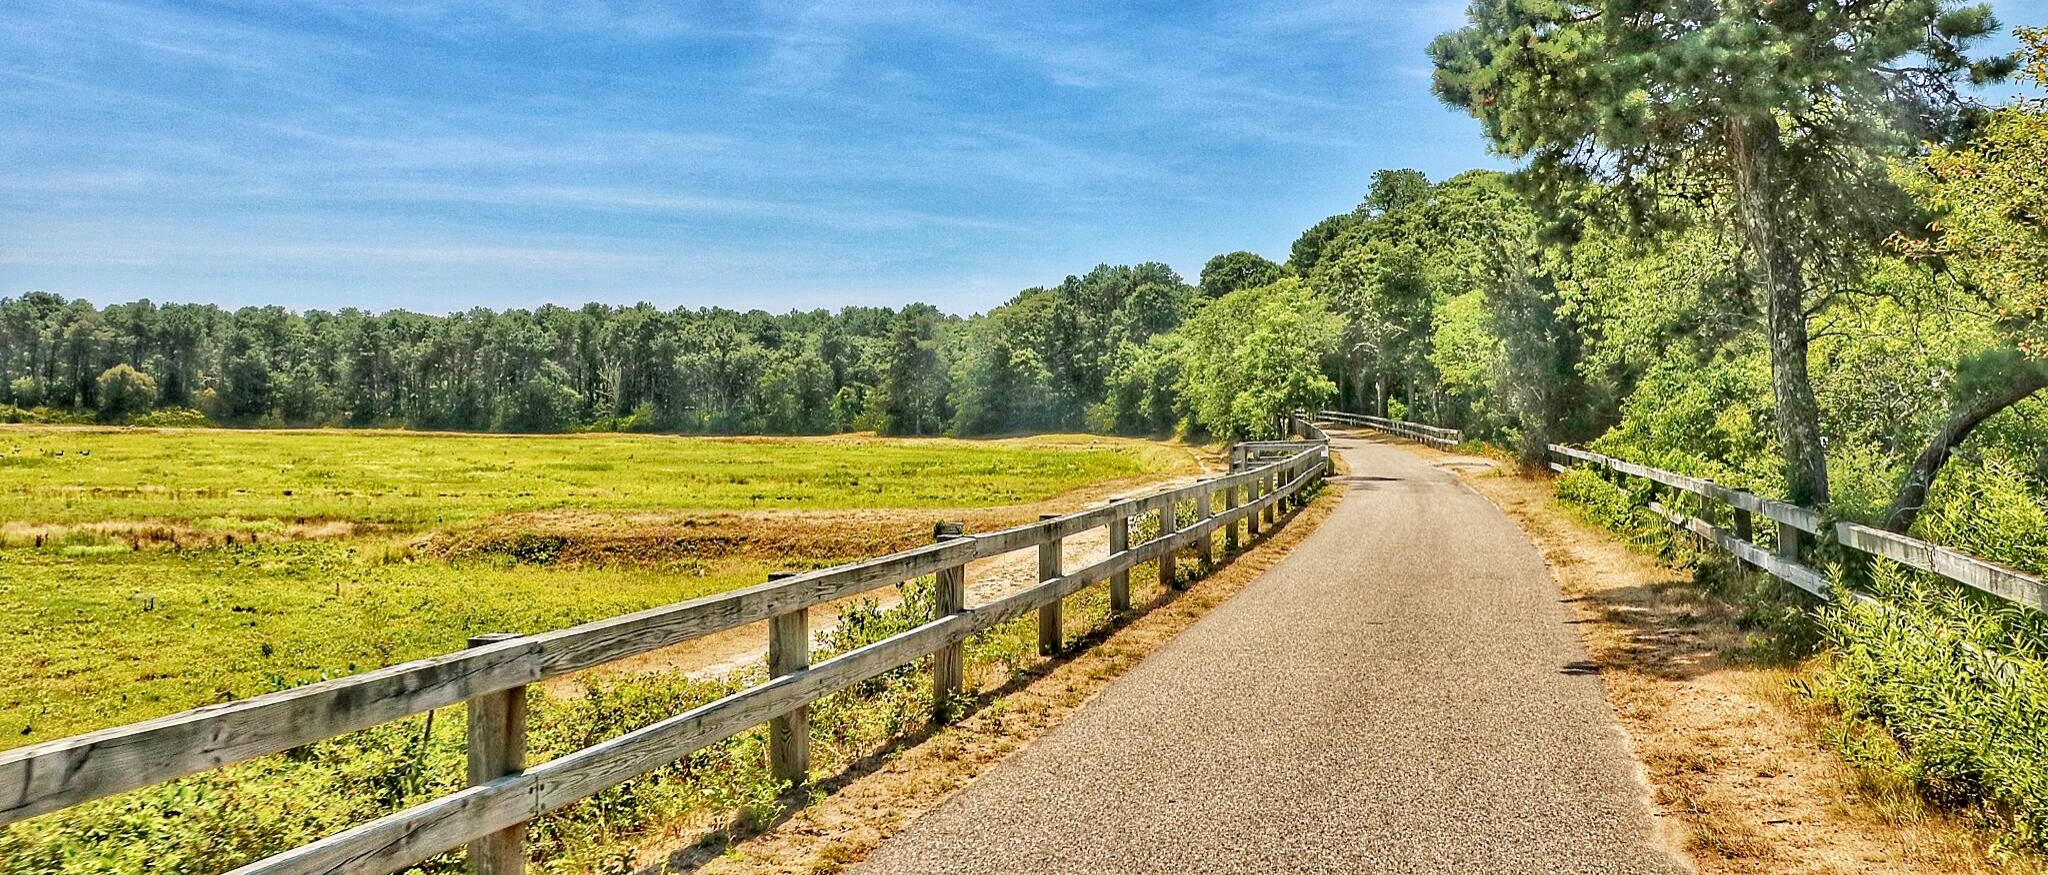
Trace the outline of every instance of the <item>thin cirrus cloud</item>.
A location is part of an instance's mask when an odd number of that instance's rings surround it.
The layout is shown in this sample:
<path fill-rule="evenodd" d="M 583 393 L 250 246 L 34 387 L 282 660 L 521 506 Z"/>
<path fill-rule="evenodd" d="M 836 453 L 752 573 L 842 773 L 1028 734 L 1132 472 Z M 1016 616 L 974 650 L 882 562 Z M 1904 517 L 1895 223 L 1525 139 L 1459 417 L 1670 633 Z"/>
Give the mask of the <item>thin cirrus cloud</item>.
<path fill-rule="evenodd" d="M 10 0 L 0 13 L 0 163 L 0 297 L 37 289 L 106 302 L 137 297 L 313 307 L 446 309 L 603 301 L 783 308 L 929 301 L 954 312 L 982 311 L 1021 289 L 1105 262 L 1164 261 L 1191 275 L 1214 253 L 1247 248 L 1281 259 L 1300 228 L 1355 204 L 1376 168 L 1413 166 L 1436 178 L 1501 161 L 1488 155 L 1473 123 L 1430 97 L 1425 45 L 1461 19 L 1464 0 L 1090 4 L 1061 2 L 673 3 L 650 0 L 507 0 L 366 4 L 336 0 Z M 2013 21 L 2039 20 L 2041 0 L 1998 4 Z"/>

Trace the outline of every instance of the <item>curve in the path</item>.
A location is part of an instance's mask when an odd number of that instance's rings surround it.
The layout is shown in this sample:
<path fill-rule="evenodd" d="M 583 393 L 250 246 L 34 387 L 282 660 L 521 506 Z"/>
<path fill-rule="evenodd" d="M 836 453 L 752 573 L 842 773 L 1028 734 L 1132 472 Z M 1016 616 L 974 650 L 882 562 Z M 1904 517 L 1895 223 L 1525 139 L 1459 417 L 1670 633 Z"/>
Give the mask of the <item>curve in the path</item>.
<path fill-rule="evenodd" d="M 1283 562 L 1114 683 L 1052 733 L 993 770 L 879 848 L 860 871 L 867 873 L 1673 873 L 1687 870 L 1657 839 L 1643 787 L 1543 560 L 1511 520 L 1451 476 L 1397 447 L 1340 433 L 1333 444 L 1352 468 L 1350 491 L 1330 517 Z"/>

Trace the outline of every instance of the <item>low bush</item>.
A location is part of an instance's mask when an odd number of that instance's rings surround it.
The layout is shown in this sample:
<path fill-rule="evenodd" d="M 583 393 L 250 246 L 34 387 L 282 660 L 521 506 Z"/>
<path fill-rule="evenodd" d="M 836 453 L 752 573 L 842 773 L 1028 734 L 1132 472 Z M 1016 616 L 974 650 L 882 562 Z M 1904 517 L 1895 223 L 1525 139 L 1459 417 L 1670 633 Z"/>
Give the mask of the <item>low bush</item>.
<path fill-rule="evenodd" d="M 1839 751 L 1856 766 L 1910 779 L 1928 798 L 1981 816 L 1999 830 L 2004 844 L 2036 848 L 2048 847 L 2048 720 L 2048 666 L 2041 654 L 2040 618 L 2008 606 L 1998 606 L 1945 582 L 1896 568 L 1877 568 L 1871 580 L 1882 605 L 1850 604 L 1823 611 L 1822 622 L 1830 648 L 1806 692 L 1837 709 L 1848 725 L 1831 734 Z"/>
<path fill-rule="evenodd" d="M 73 411 L 40 406 L 26 408 L 18 406 L 0 404 L 0 422 L 15 424 L 52 424 L 61 425 L 94 424 L 97 420 L 93 412 Z"/>
<path fill-rule="evenodd" d="M 199 410 L 182 407 L 166 407 L 139 414 L 129 419 L 128 423 L 132 426 L 158 428 L 199 428 L 210 427 L 214 424 Z"/>

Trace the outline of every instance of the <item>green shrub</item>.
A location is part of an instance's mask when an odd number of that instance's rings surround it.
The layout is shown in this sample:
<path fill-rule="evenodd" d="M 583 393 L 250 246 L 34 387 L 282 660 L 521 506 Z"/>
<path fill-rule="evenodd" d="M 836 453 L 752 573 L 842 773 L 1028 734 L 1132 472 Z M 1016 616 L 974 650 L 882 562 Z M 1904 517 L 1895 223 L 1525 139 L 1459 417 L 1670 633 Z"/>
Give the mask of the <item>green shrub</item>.
<path fill-rule="evenodd" d="M 72 411 L 42 406 L 26 407 L 11 405 L 0 405 L 0 422 L 15 424 L 40 424 L 63 425 L 93 424 L 97 421 L 95 415 L 89 412 Z"/>
<path fill-rule="evenodd" d="M 129 424 L 140 427 L 163 428 L 199 428 L 210 427 L 213 423 L 200 410 L 184 407 L 166 407 L 140 414 L 131 418 Z"/>
<path fill-rule="evenodd" d="M 1853 764 L 1908 778 L 1933 799 L 1979 814 L 2002 829 L 2005 844 L 2037 848 L 2048 846 L 2048 719 L 2048 663 L 2042 662 L 2038 616 L 2016 616 L 2018 609 L 1993 605 L 1952 585 L 1894 568 L 1876 569 L 1873 587 L 1886 608 L 1857 603 L 1824 611 L 1822 623 L 1831 649 L 1808 692 L 1838 709 L 1850 723 L 1850 730 L 1837 733 L 1837 747 Z"/>

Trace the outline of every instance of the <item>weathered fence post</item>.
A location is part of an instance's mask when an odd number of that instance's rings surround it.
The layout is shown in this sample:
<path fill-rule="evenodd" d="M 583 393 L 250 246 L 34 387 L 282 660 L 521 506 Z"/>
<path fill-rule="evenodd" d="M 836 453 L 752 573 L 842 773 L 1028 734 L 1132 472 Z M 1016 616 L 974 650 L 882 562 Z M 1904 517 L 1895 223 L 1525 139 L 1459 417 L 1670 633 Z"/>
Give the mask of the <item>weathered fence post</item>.
<path fill-rule="evenodd" d="M 1157 562 L 1158 583 L 1162 589 L 1178 589 L 1177 565 L 1178 551 L 1171 549 L 1162 550 Z M 1174 533 L 1178 529 L 1176 501 L 1162 500 L 1158 509 L 1159 527 L 1159 537 L 1166 537 Z"/>
<path fill-rule="evenodd" d="M 773 776 L 794 786 L 803 784 L 809 772 L 809 735 L 808 706 L 801 706 L 789 712 L 771 719 L 769 725 L 769 756 Z M 781 677 L 809 667 L 808 608 L 799 608 L 771 617 L 768 663 L 770 677 Z M 792 571 L 769 574 L 770 582 L 793 576 Z"/>
<path fill-rule="evenodd" d="M 933 713 L 936 720 L 946 722 L 952 720 L 954 703 L 964 691 L 964 643 L 954 643 L 937 649 L 933 657 Z M 935 573 L 935 620 L 966 611 L 966 562 L 959 564 L 942 569 Z M 934 527 L 934 540 L 941 543 L 964 537 L 964 526 L 959 523 L 937 522 Z"/>
<path fill-rule="evenodd" d="M 1263 508 L 1259 508 L 1246 515 L 1247 529 L 1249 538 L 1255 540 L 1260 535 L 1262 518 L 1265 512 Z M 1266 494 L 1264 474 L 1252 479 L 1247 486 L 1248 502 L 1256 502 Z"/>
<path fill-rule="evenodd" d="M 1114 573 L 1111 577 L 1109 587 L 1110 609 L 1113 614 L 1131 610 L 1129 569 L 1125 569 Z M 1112 517 L 1108 527 L 1109 553 L 1113 556 L 1129 550 L 1129 516 L 1119 513 Z M 1120 499 L 1112 499 L 1110 504 L 1115 505 Z"/>
<path fill-rule="evenodd" d="M 1196 546 L 1200 573 L 1205 575 L 1210 572 L 1214 564 L 1214 546 L 1213 529 L 1206 530 L 1198 537 Z M 1205 524 L 1214 517 L 1214 489 L 1208 482 L 1203 482 L 1197 494 L 1196 507 L 1196 520 L 1198 524 Z"/>
<path fill-rule="evenodd" d="M 1802 532 L 1791 524 L 1780 521 L 1776 525 L 1778 555 L 1794 562 L 1799 560 Z"/>
<path fill-rule="evenodd" d="M 526 687 L 522 685 L 469 699 L 467 705 L 467 779 L 470 786 L 480 785 L 504 776 L 521 772 L 525 769 L 526 725 Z M 521 823 L 471 841 L 468 845 L 467 870 L 472 875 L 517 875 L 524 871 L 526 822 Z M 521 637 L 510 633 L 494 633 L 469 637 L 468 646 L 473 648 Z"/>
<path fill-rule="evenodd" d="M 1056 654 L 1063 644 L 1063 599 L 1055 599 L 1039 609 L 1038 648 L 1040 654 L 1048 656 Z M 1063 541 L 1059 538 L 1050 538 L 1039 546 L 1038 561 L 1038 579 L 1042 582 L 1061 577 Z M 1041 514 L 1041 521 L 1057 518 L 1058 514 Z"/>
<path fill-rule="evenodd" d="M 1748 510 L 1736 507 L 1733 512 L 1733 520 L 1736 538 L 1746 542 L 1753 542 L 1753 520 L 1752 513 Z"/>
<path fill-rule="evenodd" d="M 1227 554 L 1234 554 L 1239 549 L 1241 542 L 1239 536 L 1239 521 L 1234 518 L 1225 525 L 1224 547 Z M 1239 503 L 1238 495 L 1242 485 L 1232 483 L 1223 490 L 1224 502 L 1224 510 L 1226 515 L 1237 508 Z"/>
<path fill-rule="evenodd" d="M 1260 478 L 1262 493 L 1267 496 L 1272 496 L 1277 490 L 1278 479 L 1275 472 L 1270 471 Z M 1277 518 L 1277 508 L 1278 498 L 1271 502 L 1268 502 L 1261 512 L 1262 522 L 1269 525 L 1275 522 Z"/>

